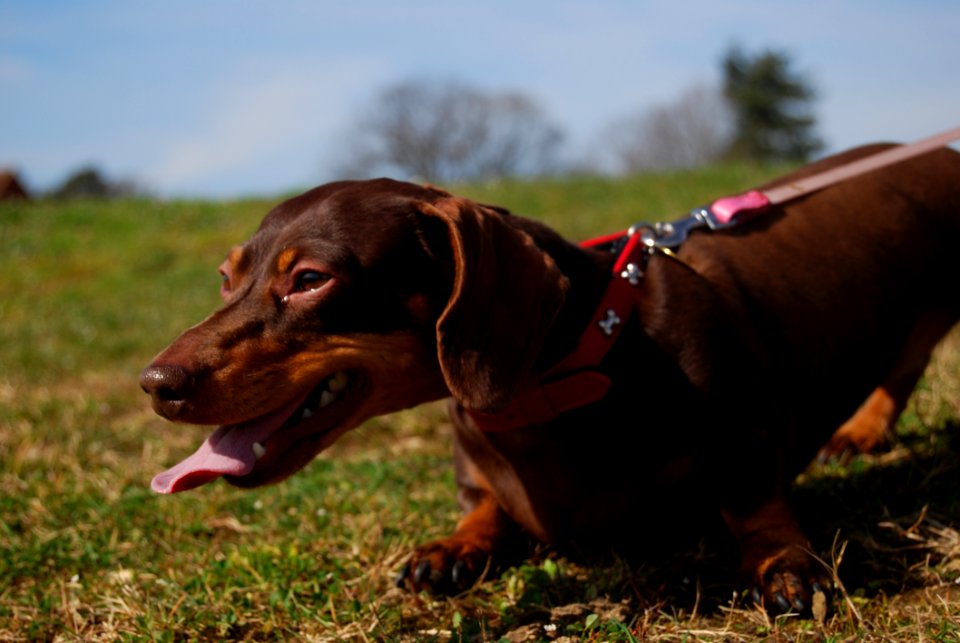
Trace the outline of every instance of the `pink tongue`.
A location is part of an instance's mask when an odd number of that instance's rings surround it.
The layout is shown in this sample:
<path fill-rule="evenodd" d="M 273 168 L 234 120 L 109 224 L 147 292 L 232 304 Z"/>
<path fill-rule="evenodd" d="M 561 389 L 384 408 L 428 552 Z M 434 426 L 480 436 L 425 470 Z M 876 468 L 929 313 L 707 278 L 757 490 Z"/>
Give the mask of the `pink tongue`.
<path fill-rule="evenodd" d="M 194 488 L 204 484 L 222 475 L 245 475 L 251 471 L 256 461 L 253 451 L 253 444 L 256 440 L 246 439 L 244 427 L 222 426 L 210 435 L 195 453 L 170 469 L 159 474 L 152 481 L 151 486 L 154 491 L 160 493 L 174 493 Z"/>
<path fill-rule="evenodd" d="M 188 490 L 205 484 L 223 475 L 243 476 L 251 472 L 257 460 L 252 447 L 255 442 L 262 443 L 281 427 L 285 421 L 304 401 L 306 396 L 262 418 L 246 423 L 219 427 L 209 436 L 195 453 L 173 467 L 155 476 L 150 485 L 155 492 L 167 494 Z"/>

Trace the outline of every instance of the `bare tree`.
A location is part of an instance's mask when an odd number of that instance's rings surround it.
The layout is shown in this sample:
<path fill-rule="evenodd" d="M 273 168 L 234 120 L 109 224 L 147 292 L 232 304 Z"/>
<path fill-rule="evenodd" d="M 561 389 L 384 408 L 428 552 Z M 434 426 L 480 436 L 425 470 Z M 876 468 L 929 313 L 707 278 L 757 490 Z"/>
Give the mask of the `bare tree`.
<path fill-rule="evenodd" d="M 697 85 L 683 92 L 677 100 L 645 110 L 639 114 L 621 119 L 611 127 L 611 131 L 605 138 L 612 141 L 611 150 L 617 169 L 624 172 L 635 172 L 653 169 L 688 168 L 718 160 L 728 148 L 732 132 L 732 112 L 721 90 L 704 85 Z"/>
<path fill-rule="evenodd" d="M 341 174 L 368 176 L 377 172 L 399 172 L 409 177 L 437 181 L 498 178 L 513 175 L 546 173 L 553 168 L 555 155 L 562 138 L 560 130 L 548 121 L 544 112 L 532 98 L 519 93 L 489 93 L 457 82 L 409 81 L 390 86 L 378 94 L 369 109 L 362 113 L 349 140 L 352 158 L 340 170 Z"/>

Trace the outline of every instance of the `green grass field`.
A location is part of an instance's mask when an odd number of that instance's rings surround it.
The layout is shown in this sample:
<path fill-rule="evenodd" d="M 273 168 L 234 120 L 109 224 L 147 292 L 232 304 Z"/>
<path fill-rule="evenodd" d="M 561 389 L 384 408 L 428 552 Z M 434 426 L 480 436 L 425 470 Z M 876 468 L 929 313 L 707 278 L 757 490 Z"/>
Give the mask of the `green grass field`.
<path fill-rule="evenodd" d="M 217 267 L 230 246 L 247 239 L 273 202 L 257 201 L 221 203 L 136 201 L 8 204 L 0 206 L 0 640 L 437 640 L 758 640 L 960 640 L 960 467 L 957 444 L 960 409 L 960 338 L 946 341 L 900 424 L 898 440 L 889 453 L 811 470 L 796 483 L 794 495 L 814 542 L 842 581 L 832 613 L 823 620 L 772 620 L 738 600 L 728 548 L 709 539 L 641 563 L 572 560 L 545 549 L 527 563 L 452 599 L 412 595 L 393 588 L 393 578 L 413 545 L 448 533 L 457 520 L 449 428 L 441 403 L 378 419 L 353 432 L 303 471 L 281 485 L 243 492 L 221 482 L 169 498 L 148 489 L 152 475 L 193 450 L 206 434 L 200 429 L 169 424 L 154 415 L 136 382 L 140 369 L 181 330 L 205 317 L 219 303 Z M 621 229 L 638 220 L 677 216 L 707 200 L 754 186 L 776 170 L 740 166 L 618 180 L 590 178 L 460 187 L 457 192 L 547 221 L 574 239 Z"/>

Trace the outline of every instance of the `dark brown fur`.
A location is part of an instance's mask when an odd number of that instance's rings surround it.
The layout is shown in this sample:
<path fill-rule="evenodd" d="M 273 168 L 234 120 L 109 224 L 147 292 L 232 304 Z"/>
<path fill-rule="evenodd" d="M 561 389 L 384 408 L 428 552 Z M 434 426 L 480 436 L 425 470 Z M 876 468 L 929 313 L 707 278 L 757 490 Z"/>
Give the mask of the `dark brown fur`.
<path fill-rule="evenodd" d="M 268 458 L 251 474 L 231 481 L 248 487 L 288 476 L 344 432 L 370 416 L 453 395 L 457 474 L 465 517 L 452 537 L 418 548 L 404 580 L 411 588 L 451 589 L 469 582 L 523 530 L 547 542 L 626 547 L 657 527 L 675 489 L 696 489 L 697 501 L 720 512 L 741 547 L 743 571 L 773 609 L 804 609 L 828 578 L 789 509 L 785 487 L 814 457 L 876 447 L 896 419 L 938 340 L 958 319 L 956 248 L 960 246 L 960 155 L 941 149 L 791 202 L 738 229 L 694 233 L 675 258 L 655 255 L 641 284 L 643 302 L 601 367 L 614 381 L 607 398 L 547 423 L 504 433 L 481 433 L 465 410 L 496 411 L 523 386 L 573 348 L 610 278 L 612 256 L 572 245 L 541 224 L 435 190 L 385 180 L 325 185 L 276 207 L 247 245 L 232 253 L 225 267 L 230 281 L 223 308 L 179 338 L 145 370 L 141 380 L 158 413 L 177 421 L 226 425 L 262 415 L 303 393 L 333 371 L 349 370 L 360 382 L 316 429 L 278 440 L 287 455 Z M 331 276 L 322 288 L 305 296 L 292 285 L 305 265 Z M 863 147 L 812 166 L 783 181 L 879 150 Z"/>

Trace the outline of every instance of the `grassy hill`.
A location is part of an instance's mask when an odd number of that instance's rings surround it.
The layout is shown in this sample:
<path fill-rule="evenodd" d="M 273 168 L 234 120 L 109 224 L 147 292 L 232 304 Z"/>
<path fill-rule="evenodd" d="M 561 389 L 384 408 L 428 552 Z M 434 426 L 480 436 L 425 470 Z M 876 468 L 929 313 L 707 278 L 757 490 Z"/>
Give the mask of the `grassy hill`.
<path fill-rule="evenodd" d="M 154 415 L 136 382 L 140 369 L 181 330 L 203 318 L 219 304 L 217 267 L 230 247 L 245 240 L 277 199 L 219 203 L 186 201 L 41 202 L 0 205 L 0 640 L 499 640 L 537 640 L 568 636 L 591 640 L 673 639 L 728 640 L 778 639 L 955 640 L 960 634 L 960 510 L 956 440 L 960 405 L 958 340 L 947 341 L 901 423 L 898 443 L 890 453 L 811 470 L 796 485 L 797 502 L 822 525 L 811 531 L 817 545 L 845 582 L 832 615 L 823 623 L 785 618 L 775 622 L 735 600 L 726 555 L 706 545 L 637 567 L 615 560 L 589 564 L 547 552 L 455 599 L 412 596 L 393 588 L 392 579 L 412 545 L 449 533 L 457 519 L 448 426 L 440 404 L 371 421 L 282 485 L 244 492 L 219 483 L 173 497 L 157 497 L 148 487 L 152 475 L 196 447 L 204 430 L 168 424 Z M 575 240 L 622 229 L 636 221 L 671 218 L 711 199 L 752 187 L 777 173 L 776 168 L 730 167 L 620 179 L 580 178 L 455 186 L 455 192 L 548 222 Z"/>

